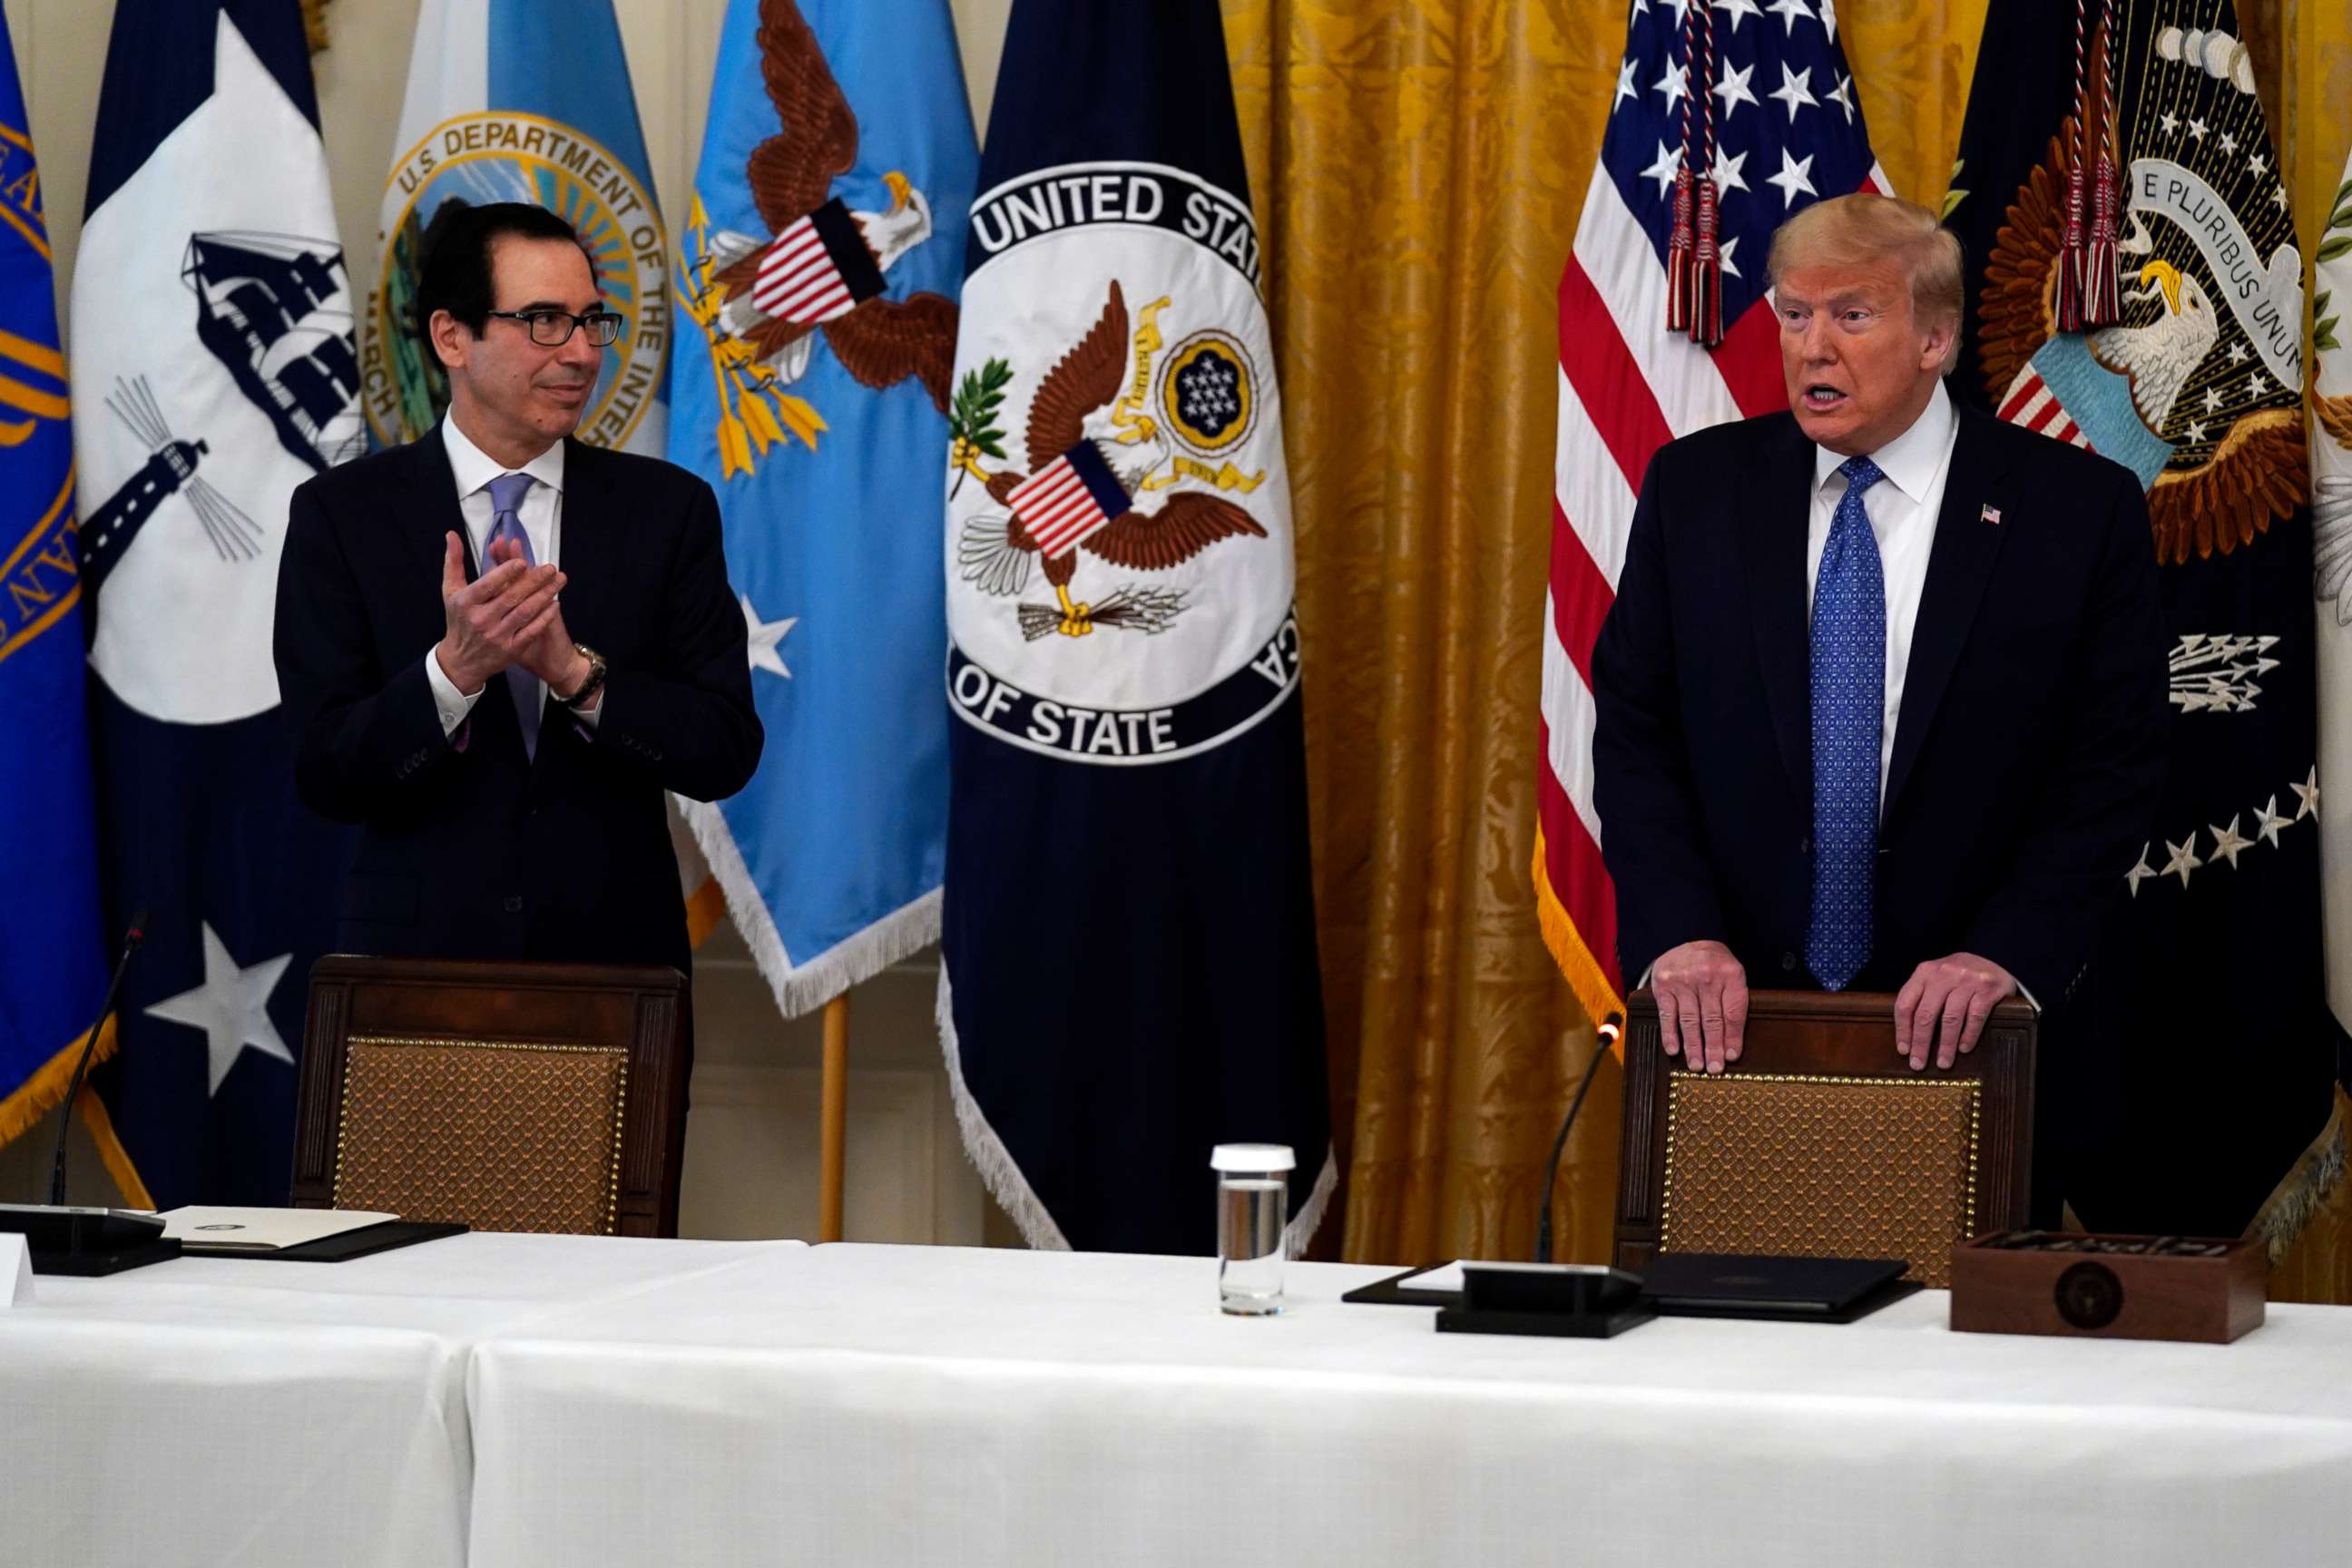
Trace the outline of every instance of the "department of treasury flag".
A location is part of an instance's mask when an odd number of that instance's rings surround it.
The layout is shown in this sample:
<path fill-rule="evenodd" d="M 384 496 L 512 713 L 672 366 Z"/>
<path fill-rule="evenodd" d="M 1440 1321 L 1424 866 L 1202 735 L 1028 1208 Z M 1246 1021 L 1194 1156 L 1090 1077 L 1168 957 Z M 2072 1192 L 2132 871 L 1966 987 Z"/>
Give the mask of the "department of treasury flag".
<path fill-rule="evenodd" d="M 2320 774 L 2336 780 L 2352 779 L 2352 173 L 2348 161 L 2319 236 L 2314 282 L 2314 343 L 2315 354 L 2310 439 L 2317 616 Z M 2352 788 L 2337 788 L 2322 796 L 2319 813 L 2327 995 L 2339 1026 L 2352 1031 Z"/>
<path fill-rule="evenodd" d="M 95 1077 L 134 1172 L 117 1163 L 117 1177 L 159 1204 L 285 1202 L 307 973 L 330 936 L 344 837 L 299 805 L 270 647 L 278 565 L 292 488 L 364 446 L 347 275 L 336 228 L 298 0 L 122 0 L 114 12 L 69 310 L 84 614 L 96 621 L 89 658 L 98 812 L 109 926 L 146 907 L 148 939 L 120 999 L 121 1053 Z"/>
<path fill-rule="evenodd" d="M 1555 520 L 1543 632 L 1535 880 L 1541 932 L 1582 1005 L 1595 1020 L 1622 1005 L 1614 895 L 1600 850 L 1603 828 L 1593 805 L 1591 647 L 1613 599 L 1637 495 L 1652 455 L 1666 442 L 1713 424 L 1778 411 L 1787 406 L 1764 261 L 1780 222 L 1818 199 L 1889 186 L 1874 162 L 1830 0 L 1782 0 L 1769 6 L 1635 4 L 1597 164 L 1559 289 Z"/>
<path fill-rule="evenodd" d="M 591 254 L 604 303 L 624 320 L 577 426 L 578 438 L 593 445 L 660 456 L 667 441 L 667 363 L 672 324 L 667 245 L 612 0 L 425 0 L 417 17 L 405 91 L 375 240 L 379 277 L 361 325 L 367 425 L 376 444 L 399 446 L 431 430 L 449 400 L 446 382 L 436 361 L 409 328 L 421 265 L 436 218 L 454 205 L 518 202 L 542 205 L 572 223 Z"/>
<path fill-rule="evenodd" d="M 1334 1185 L 1308 854 L 1289 499 L 1275 365 L 1260 288 L 1260 255 L 1215 0 L 1098 6 L 1088 0 L 1015 0 L 971 226 L 946 489 L 951 781 L 939 1021 L 968 1152 L 1034 1246 L 1206 1254 L 1215 1235 L 1210 1152 L 1221 1141 L 1285 1142 L 1297 1156 L 1286 1240 L 1294 1250 L 1311 1236 Z"/>
<path fill-rule="evenodd" d="M 967 215 L 977 173 L 974 138 L 947 0 L 731 0 L 721 36 L 709 125 L 676 270 L 684 327 L 668 456 L 709 480 L 721 504 L 728 568 L 748 627 L 754 699 L 769 738 L 758 772 L 741 793 L 716 805 L 679 801 L 761 971 L 786 1016 L 804 1012 L 938 938 L 947 811 L 948 715 L 938 687 L 946 653 L 939 490 Z"/>
<path fill-rule="evenodd" d="M 100 1003 L 105 980 L 84 694 L 82 620 L 66 363 L 58 347 L 52 269 L 37 169 L 5 20 L 0 18 L 0 862 L 7 889 L 0 898 L 0 1145 L 25 1131 L 65 1096 L 83 1037 Z"/>
<path fill-rule="evenodd" d="M 1947 221 L 1963 238 L 1969 303 L 1955 396 L 2117 461 L 2145 486 L 2170 647 L 2170 772 L 2152 837 L 2118 889 L 2119 914 L 2071 1008 L 2066 1051 L 2044 1062 L 2067 1102 L 2105 1112 L 2113 1126 L 2076 1129 L 2095 1152 L 2067 1196 L 2093 1228 L 2230 1235 L 2252 1225 L 2283 1252 L 2343 1154 L 2332 1114 L 2339 1029 L 2325 1005 L 2312 520 L 2304 413 L 2305 275 L 2286 193 L 2234 7 L 2226 0 L 2127 0 L 2087 5 L 2078 49 L 2076 7 L 2033 0 L 1992 0 L 1961 138 Z M 2081 331 L 2063 328 L 2066 306 L 2080 305 Z"/>

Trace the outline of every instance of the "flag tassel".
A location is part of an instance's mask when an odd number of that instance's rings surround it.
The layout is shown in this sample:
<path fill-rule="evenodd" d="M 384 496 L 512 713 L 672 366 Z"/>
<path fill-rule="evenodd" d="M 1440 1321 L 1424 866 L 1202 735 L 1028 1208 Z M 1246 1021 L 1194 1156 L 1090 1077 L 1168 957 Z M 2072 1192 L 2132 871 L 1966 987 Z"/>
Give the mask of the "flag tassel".
<path fill-rule="evenodd" d="M 1689 331 L 1694 321 L 1693 271 L 1695 236 L 1693 211 L 1693 176 L 1686 165 L 1677 171 L 1675 183 L 1674 218 L 1666 260 L 1666 328 L 1671 331 Z"/>
<path fill-rule="evenodd" d="M 1718 194 L 1714 178 L 1705 175 L 1696 182 L 1694 241 L 1689 262 L 1690 321 L 1688 330 L 1693 340 L 1703 347 L 1713 348 L 1722 341 L 1722 274 L 1718 236 L 1719 227 Z"/>
<path fill-rule="evenodd" d="M 2081 323 L 2085 329 L 2113 325 L 2121 321 L 2118 269 L 2115 171 L 2112 160 L 2103 153 L 2099 160 L 2091 193 L 2093 216 L 2088 245 L 2084 252 L 2081 291 Z"/>
<path fill-rule="evenodd" d="M 2084 219 L 2085 174 L 2078 158 L 2069 169 L 2067 179 L 2067 206 L 2053 304 L 2056 329 L 2063 332 L 2075 332 L 2084 330 L 2084 299 L 2087 256 Z"/>

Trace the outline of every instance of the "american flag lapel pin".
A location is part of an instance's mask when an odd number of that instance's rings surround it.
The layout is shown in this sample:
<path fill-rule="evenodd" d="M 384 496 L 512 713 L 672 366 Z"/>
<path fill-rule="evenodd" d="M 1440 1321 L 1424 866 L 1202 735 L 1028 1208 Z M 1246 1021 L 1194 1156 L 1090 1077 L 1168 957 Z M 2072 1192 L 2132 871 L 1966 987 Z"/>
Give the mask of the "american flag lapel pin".
<path fill-rule="evenodd" d="M 1998 526 L 2002 519 L 2000 510 L 1986 503 L 1980 509 L 1980 521 Z"/>

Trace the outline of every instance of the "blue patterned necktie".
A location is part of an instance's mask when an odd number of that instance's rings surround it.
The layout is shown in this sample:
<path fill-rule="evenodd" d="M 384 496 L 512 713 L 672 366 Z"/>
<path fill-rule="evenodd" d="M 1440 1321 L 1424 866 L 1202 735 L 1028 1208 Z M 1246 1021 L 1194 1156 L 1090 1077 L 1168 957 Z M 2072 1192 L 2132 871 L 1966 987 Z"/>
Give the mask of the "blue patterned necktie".
<path fill-rule="evenodd" d="M 535 555 L 518 512 L 521 500 L 534 483 L 533 476 L 524 473 L 504 473 L 491 479 L 488 485 L 493 509 L 493 523 L 487 543 L 492 545 L 508 539 L 520 547 L 520 559 L 527 569 L 536 564 Z M 504 675 L 513 699 L 528 758 L 534 758 L 541 717 L 541 681 L 520 664 L 509 666 Z M 481 567 L 486 574 L 492 564 L 487 552 Z"/>
<path fill-rule="evenodd" d="M 1809 967 L 1828 991 L 1839 991 L 1850 984 L 1870 957 L 1885 681 L 1885 604 L 1881 558 L 1864 506 L 1864 492 L 1885 476 L 1868 457 L 1853 457 L 1840 465 L 1848 485 L 1836 508 L 1815 583 L 1811 626 L 1811 687 L 1813 778 L 1813 875 L 1806 955 Z"/>

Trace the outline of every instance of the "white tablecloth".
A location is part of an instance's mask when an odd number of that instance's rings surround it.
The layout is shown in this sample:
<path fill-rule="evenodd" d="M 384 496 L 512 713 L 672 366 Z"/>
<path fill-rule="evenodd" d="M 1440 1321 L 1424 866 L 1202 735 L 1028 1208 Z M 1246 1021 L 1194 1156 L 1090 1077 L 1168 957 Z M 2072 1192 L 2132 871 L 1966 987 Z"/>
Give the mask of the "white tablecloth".
<path fill-rule="evenodd" d="M 32 1303 L 0 1311 L 0 1564 L 397 1564 L 411 1568 L 462 1564 L 473 1456 L 464 1403 L 465 1357 L 490 1331 L 520 1330 L 551 1309 L 623 1302 L 636 1292 L 801 1246 L 469 1234 L 336 1265 L 188 1258 L 100 1280 L 38 1276 Z"/>
<path fill-rule="evenodd" d="M 1975 1336 L 1947 1331 L 1948 1298 L 1926 1293 L 1850 1327 L 1664 1320 L 1608 1342 L 1435 1334 L 1428 1309 L 1342 1306 L 1337 1296 L 1381 1269 L 1297 1266 L 1289 1316 L 1266 1321 L 1225 1318 L 1215 1310 L 1213 1264 L 1198 1260 L 843 1246 L 753 1259 L 491 1337 L 471 1360 L 474 1563 L 496 1568 L 591 1563 L 1075 1564 L 2311 1564 L 2352 1562 L 2352 1310 L 2274 1306 L 2268 1325 L 2231 1348 Z"/>

